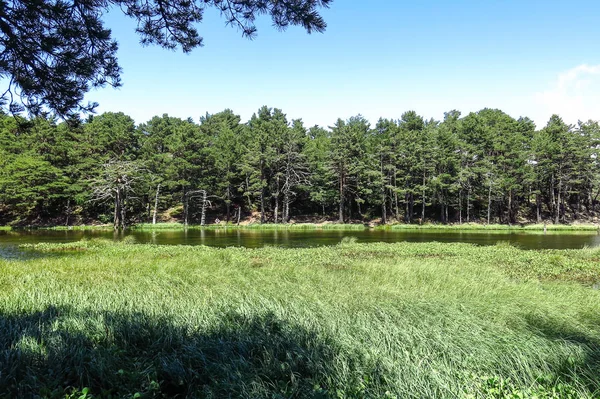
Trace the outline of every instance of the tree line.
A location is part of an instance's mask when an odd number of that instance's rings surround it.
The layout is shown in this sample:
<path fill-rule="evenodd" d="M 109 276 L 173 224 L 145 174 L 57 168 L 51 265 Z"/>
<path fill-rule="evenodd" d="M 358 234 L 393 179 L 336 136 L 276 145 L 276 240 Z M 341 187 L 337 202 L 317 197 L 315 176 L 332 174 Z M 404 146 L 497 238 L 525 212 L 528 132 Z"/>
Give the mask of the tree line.
<path fill-rule="evenodd" d="M 306 127 L 300 119 L 289 120 L 281 109 L 262 107 L 245 123 L 231 109 L 201 117 L 199 122 L 163 115 L 138 125 L 124 113 L 107 113 L 82 120 L 76 117 L 61 121 L 47 115 L 28 119 L 0 114 L 0 223 L 20 225 L 66 225 L 97 222 L 112 223 L 119 229 L 130 224 L 168 219 L 190 224 L 204 224 L 220 219 L 234 224 L 251 215 L 262 223 L 322 220 L 345 222 L 369 221 L 419 223 L 430 221 L 445 223 L 481 222 L 485 223 L 562 222 L 591 219 L 599 212 L 600 166 L 597 158 L 600 144 L 600 126 L 595 120 L 570 125 L 554 114 L 541 130 L 528 118 L 515 119 L 500 110 L 486 109 L 463 116 L 457 111 L 446 112 L 443 121 L 427 120 L 413 111 L 404 112 L 399 120 L 380 119 L 373 126 L 361 115 L 337 121 L 327 129 L 318 126 Z"/>

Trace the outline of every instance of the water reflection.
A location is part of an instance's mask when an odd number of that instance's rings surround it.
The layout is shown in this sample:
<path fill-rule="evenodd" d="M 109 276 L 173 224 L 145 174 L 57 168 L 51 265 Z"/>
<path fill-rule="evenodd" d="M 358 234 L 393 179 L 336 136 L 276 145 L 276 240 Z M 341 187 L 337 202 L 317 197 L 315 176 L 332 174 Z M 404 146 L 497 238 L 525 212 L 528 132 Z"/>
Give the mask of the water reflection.
<path fill-rule="evenodd" d="M 22 231 L 0 231 L 0 257 L 5 258 L 21 257 L 18 245 L 26 243 L 49 242 L 69 242 L 87 238 L 104 238 L 118 240 L 131 237 L 138 243 L 148 243 L 164 245 L 204 245 L 220 247 L 233 246 L 241 246 L 253 248 L 267 245 L 286 247 L 307 247 L 338 244 L 344 237 L 355 237 L 357 242 L 397 242 L 401 241 L 416 242 L 465 242 L 480 245 L 493 245 L 501 241 L 527 249 L 564 249 L 600 246 L 600 236 L 595 232 L 571 232 L 567 233 L 553 232 L 544 233 L 498 231 L 494 232 L 411 230 L 413 231 L 372 230 L 311 230 L 248 230 L 247 229 L 185 229 L 174 231 L 139 231 L 115 232 L 111 230 L 100 231 L 96 230 L 80 231 L 75 230 L 61 231 L 40 230 Z"/>

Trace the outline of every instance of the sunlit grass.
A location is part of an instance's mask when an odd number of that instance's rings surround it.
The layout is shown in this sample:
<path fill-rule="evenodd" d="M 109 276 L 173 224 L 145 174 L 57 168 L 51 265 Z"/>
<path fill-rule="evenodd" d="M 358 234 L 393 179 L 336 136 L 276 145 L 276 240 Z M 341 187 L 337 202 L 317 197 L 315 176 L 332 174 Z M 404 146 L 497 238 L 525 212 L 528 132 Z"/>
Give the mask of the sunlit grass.
<path fill-rule="evenodd" d="M 150 223 L 142 223 L 136 224 L 131 227 L 132 229 L 141 230 L 182 230 L 186 228 L 201 228 L 201 226 L 197 226 L 191 225 L 186 226 L 182 223 L 175 223 L 177 222 L 169 223 L 164 222 L 162 223 L 158 223 L 154 224 Z"/>
<path fill-rule="evenodd" d="M 0 261 L 0 391 L 11 397 L 59 396 L 84 389 L 97 397 L 169 396 L 192 397 L 307 397 L 486 398 L 490 397 L 591 398 L 600 395 L 600 292 L 593 288 L 600 279 L 600 249 L 525 251 L 503 244 L 489 247 L 437 243 L 357 244 L 348 239 L 338 246 L 301 249 L 263 248 L 259 249 L 137 245 L 89 239 L 79 244 L 41 244 L 35 247 L 50 256 L 28 261 Z"/>
<path fill-rule="evenodd" d="M 347 224 L 331 223 L 315 224 L 309 223 L 287 224 L 252 224 L 239 227 L 243 229 L 262 230 L 363 230 L 367 228 L 364 224 Z"/>
<path fill-rule="evenodd" d="M 487 231 L 544 231 L 544 224 L 514 225 L 469 223 L 457 224 L 441 224 L 427 223 L 422 225 L 416 224 L 396 224 L 380 227 L 384 228 L 388 228 L 392 230 L 435 230 L 478 231 L 476 230 Z M 545 226 L 547 231 L 596 231 L 600 230 L 600 226 L 593 224 L 583 224 L 561 225 L 548 224 Z"/>
<path fill-rule="evenodd" d="M 104 224 L 100 225 L 85 225 L 63 226 L 42 227 L 39 229 L 46 230 L 55 230 L 59 231 L 74 230 L 78 231 L 83 230 L 113 230 L 114 226 L 111 224 Z"/>
<path fill-rule="evenodd" d="M 552 231 L 600 231 L 600 224 L 572 224 L 568 225 L 556 224 L 547 224 L 546 226 L 547 230 Z M 541 224 L 532 224 L 524 226 L 524 229 L 543 230 L 545 225 Z"/>
<path fill-rule="evenodd" d="M 258 223 L 237 225 L 233 223 L 225 224 L 210 224 L 205 226 L 191 225 L 186 226 L 182 223 L 138 223 L 129 228 L 136 230 L 166 230 L 203 229 L 230 229 L 253 230 L 363 230 L 370 228 L 388 230 L 429 230 L 434 231 L 438 230 L 451 231 L 477 231 L 544 232 L 544 224 L 514 225 L 469 223 L 457 224 L 438 224 L 434 223 L 416 224 L 390 224 L 371 227 L 367 224 L 314 223 L 296 223 L 282 224 L 266 223 L 262 224 Z M 546 232 L 583 232 L 600 231 L 600 225 L 592 224 L 580 224 L 562 225 L 546 224 Z M 45 228 L 52 230 L 113 230 L 113 225 L 82 225 L 78 226 L 59 226 Z M 10 229 L 10 227 L 4 228 L 0 226 L 0 229 Z"/>
<path fill-rule="evenodd" d="M 297 223 L 282 224 L 266 223 L 262 224 L 258 223 L 237 225 L 232 223 L 228 224 L 217 224 L 207 225 L 203 227 L 198 225 L 190 225 L 186 226 L 180 223 L 159 223 L 155 224 L 138 224 L 132 227 L 133 229 L 146 230 L 182 230 L 186 228 L 193 229 L 205 228 L 208 229 L 229 229 L 252 230 L 363 230 L 367 227 L 361 224 L 347 224 L 325 223 L 321 224 L 307 223 Z"/>

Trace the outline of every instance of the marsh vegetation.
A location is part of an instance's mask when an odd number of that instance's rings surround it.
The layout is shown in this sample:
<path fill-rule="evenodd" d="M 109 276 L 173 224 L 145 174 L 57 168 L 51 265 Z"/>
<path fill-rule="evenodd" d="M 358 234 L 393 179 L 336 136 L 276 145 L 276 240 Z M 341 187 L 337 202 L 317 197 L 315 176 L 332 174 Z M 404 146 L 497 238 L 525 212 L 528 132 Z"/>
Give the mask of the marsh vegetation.
<path fill-rule="evenodd" d="M 491 397 L 590 398 L 600 395 L 600 293 L 595 287 L 600 280 L 599 249 L 526 251 L 504 244 L 493 246 L 429 243 L 359 244 L 348 238 L 339 245 L 304 249 L 159 246 L 92 240 L 61 244 L 37 244 L 27 248 L 40 254 L 36 260 L 0 262 L 0 386 L 7 395 L 61 397 L 84 392 L 95 397 L 157 397 L 165 396 L 236 397 Z"/>

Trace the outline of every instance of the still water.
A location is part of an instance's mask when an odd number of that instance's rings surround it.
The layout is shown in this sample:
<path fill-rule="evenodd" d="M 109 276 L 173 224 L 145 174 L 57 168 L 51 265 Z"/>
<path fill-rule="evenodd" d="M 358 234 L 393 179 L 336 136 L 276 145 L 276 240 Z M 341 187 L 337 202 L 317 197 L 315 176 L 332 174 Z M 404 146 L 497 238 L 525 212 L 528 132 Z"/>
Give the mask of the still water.
<path fill-rule="evenodd" d="M 241 246 L 253 248 L 266 246 L 295 247 L 308 247 L 337 244 L 345 237 L 355 237 L 358 243 L 377 242 L 462 242 L 480 245 L 494 245 L 499 242 L 507 242 L 525 249 L 573 249 L 600 246 L 600 236 L 595 232 L 560 233 L 520 232 L 497 231 L 493 232 L 416 230 L 404 231 L 366 230 L 312 230 L 308 231 L 286 230 L 198 229 L 171 231 L 129 231 L 124 234 L 111 231 L 60 231 L 42 230 L 20 231 L 0 231 L 0 258 L 23 258 L 24 251 L 18 249 L 19 244 L 45 242 L 69 242 L 87 238 L 105 238 L 119 240 L 126 236 L 133 236 L 136 243 L 148 243 L 166 245 L 203 245 L 219 247 L 234 246 Z"/>

